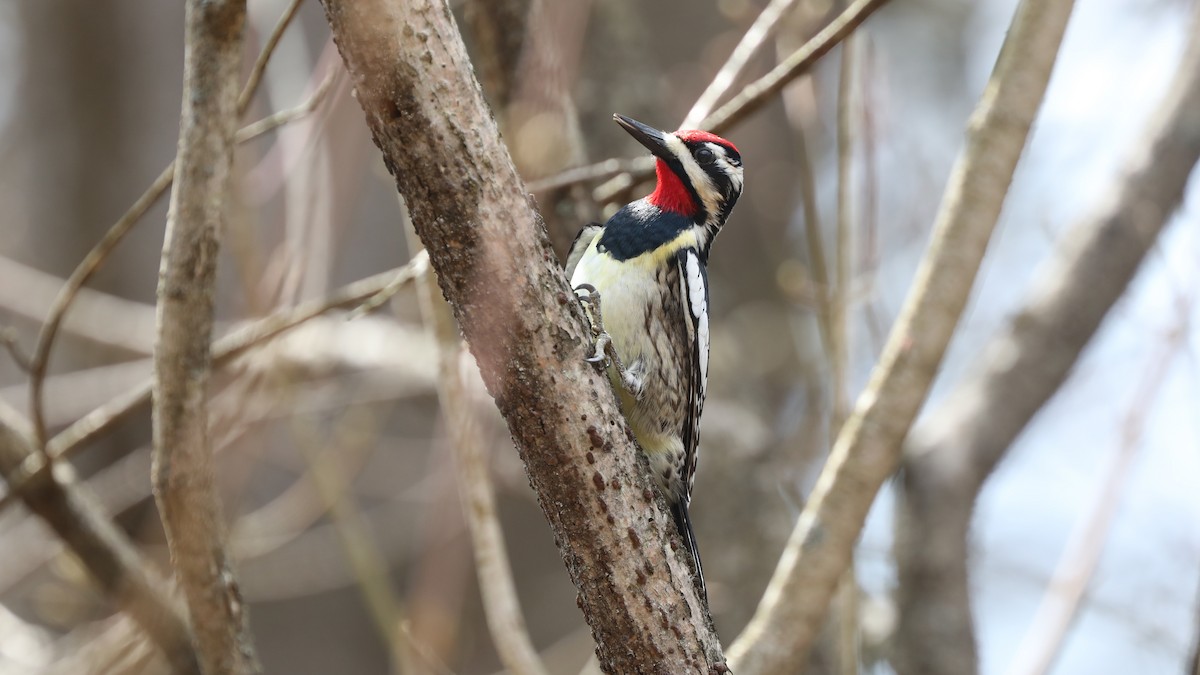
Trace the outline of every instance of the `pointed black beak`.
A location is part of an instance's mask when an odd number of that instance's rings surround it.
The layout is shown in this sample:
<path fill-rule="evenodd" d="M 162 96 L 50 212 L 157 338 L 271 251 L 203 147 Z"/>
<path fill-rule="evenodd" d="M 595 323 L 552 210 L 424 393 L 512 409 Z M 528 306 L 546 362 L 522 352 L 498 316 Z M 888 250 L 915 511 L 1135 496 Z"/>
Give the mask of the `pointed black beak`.
<path fill-rule="evenodd" d="M 666 133 L 647 125 L 620 114 L 614 114 L 613 119 L 625 130 L 653 154 L 661 159 L 668 160 L 674 159 L 673 155 L 666 145 Z"/>

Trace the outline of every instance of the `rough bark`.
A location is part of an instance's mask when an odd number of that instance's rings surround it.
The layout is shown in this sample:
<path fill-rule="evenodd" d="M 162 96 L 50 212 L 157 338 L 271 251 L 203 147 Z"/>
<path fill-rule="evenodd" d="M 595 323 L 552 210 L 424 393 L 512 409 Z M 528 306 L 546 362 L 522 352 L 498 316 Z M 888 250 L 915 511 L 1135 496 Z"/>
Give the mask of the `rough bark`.
<path fill-rule="evenodd" d="M 1131 150 L 1123 175 L 1094 214 L 1080 222 L 1066 237 L 1025 306 L 985 349 L 981 367 L 959 384 L 935 413 L 913 432 L 907 445 L 902 497 L 898 505 L 895 545 L 900 576 L 897 597 L 900 612 L 894 664 L 900 673 L 961 674 L 977 670 L 973 621 L 969 603 L 967 537 L 973 506 L 984 482 L 1028 423 L 1060 387 L 1106 315 L 1125 290 L 1157 236 L 1179 206 L 1190 174 L 1200 157 L 1200 49 L 1197 26 L 1176 78 L 1146 134 Z"/>
<path fill-rule="evenodd" d="M 323 0 L 327 16 L 374 138 L 405 200 L 446 296 L 479 363 L 484 381 L 508 424 L 569 573 L 579 592 L 578 603 L 592 629 L 602 667 L 609 673 L 675 673 L 721 671 L 722 653 L 665 510 L 650 482 L 604 376 L 583 361 L 590 338 L 582 316 L 484 102 L 450 10 L 443 1 Z"/>
<path fill-rule="evenodd" d="M 1039 107 L 1072 5 L 1071 0 L 1025 0 L 1019 7 L 989 84 L 969 125 L 965 146 L 951 175 L 935 225 L 932 240 L 901 313 L 868 384 L 843 427 L 753 619 L 729 650 L 730 662 L 739 675 L 795 673 L 816 638 L 840 577 L 847 568 L 857 539 L 879 488 L 900 464 L 902 443 L 928 392 L 965 305 L 1034 118 Z"/>
<path fill-rule="evenodd" d="M 224 525 L 216 491 L 208 432 L 207 389 L 211 366 L 210 342 L 213 324 L 213 298 L 218 240 L 230 174 L 237 117 L 238 81 L 245 21 L 245 0 L 191 0 L 186 4 L 184 90 L 175 178 L 159 276 L 153 422 L 154 457 L 153 482 L 173 565 L 189 606 L 202 670 L 207 673 L 251 673 L 259 670 L 248 628 L 247 616 L 225 544 Z"/>

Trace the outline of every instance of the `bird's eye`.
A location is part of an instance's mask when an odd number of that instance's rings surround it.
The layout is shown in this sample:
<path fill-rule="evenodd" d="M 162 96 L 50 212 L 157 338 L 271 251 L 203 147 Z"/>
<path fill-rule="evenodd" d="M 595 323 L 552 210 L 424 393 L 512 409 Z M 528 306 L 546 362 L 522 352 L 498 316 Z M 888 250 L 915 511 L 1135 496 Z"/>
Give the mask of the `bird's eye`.
<path fill-rule="evenodd" d="M 696 153 L 696 159 L 700 162 L 705 164 L 713 162 L 715 158 L 714 152 L 707 148 L 701 148 Z"/>

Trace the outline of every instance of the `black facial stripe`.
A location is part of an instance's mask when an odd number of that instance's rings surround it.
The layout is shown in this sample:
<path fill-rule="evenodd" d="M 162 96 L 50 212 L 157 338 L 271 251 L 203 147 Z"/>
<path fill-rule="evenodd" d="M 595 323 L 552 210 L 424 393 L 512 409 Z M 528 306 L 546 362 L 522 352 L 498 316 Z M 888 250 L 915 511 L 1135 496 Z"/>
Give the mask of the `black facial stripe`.
<path fill-rule="evenodd" d="M 697 222 L 703 222 L 707 217 L 707 212 L 704 203 L 685 168 L 681 160 L 675 156 L 667 162 L 669 168 L 680 180 L 687 190 L 697 210 Z"/>

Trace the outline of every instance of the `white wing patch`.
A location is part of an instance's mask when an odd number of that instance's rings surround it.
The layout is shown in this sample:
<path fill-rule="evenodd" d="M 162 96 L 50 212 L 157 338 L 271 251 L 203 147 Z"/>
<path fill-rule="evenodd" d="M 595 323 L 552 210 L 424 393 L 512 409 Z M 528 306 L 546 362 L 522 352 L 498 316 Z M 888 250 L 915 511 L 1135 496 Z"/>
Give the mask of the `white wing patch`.
<path fill-rule="evenodd" d="M 689 306 L 694 318 L 696 329 L 695 338 L 697 342 L 697 349 L 699 362 L 701 391 L 706 395 L 710 338 L 709 331 L 709 316 L 707 304 L 707 295 L 706 280 L 697 253 L 689 250 L 686 254 L 686 282 Z"/>

